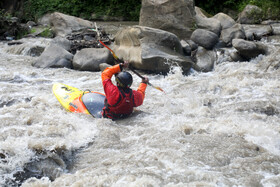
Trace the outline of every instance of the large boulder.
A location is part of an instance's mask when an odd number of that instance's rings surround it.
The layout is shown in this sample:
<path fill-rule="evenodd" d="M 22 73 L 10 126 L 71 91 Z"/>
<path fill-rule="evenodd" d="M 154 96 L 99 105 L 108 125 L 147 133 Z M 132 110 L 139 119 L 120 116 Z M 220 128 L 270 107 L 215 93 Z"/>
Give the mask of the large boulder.
<path fill-rule="evenodd" d="M 249 60 L 256 57 L 261 54 L 267 54 L 268 52 L 267 48 L 264 44 L 256 42 L 248 41 L 241 39 L 233 39 L 232 42 L 233 47 L 237 50 L 241 57 L 245 58 L 243 59 Z"/>
<path fill-rule="evenodd" d="M 272 25 L 248 25 L 244 24 L 241 26 L 243 26 L 246 36 L 247 39 L 250 40 L 259 40 L 264 36 L 272 35 L 273 31 L 272 27 L 270 26 Z"/>
<path fill-rule="evenodd" d="M 65 36 L 73 31 L 79 30 L 85 28 L 93 28 L 94 26 L 93 22 L 88 21 L 83 19 L 72 16 L 67 15 L 57 12 L 55 12 L 51 14 L 47 14 L 38 20 L 39 23 L 43 25 L 50 25 L 56 34 L 56 35 L 61 36 Z"/>
<path fill-rule="evenodd" d="M 50 42 L 56 45 L 61 47 L 66 50 L 69 51 L 71 46 L 71 42 L 67 39 L 63 37 L 59 36 L 56 37 Z"/>
<path fill-rule="evenodd" d="M 220 21 L 214 18 L 208 18 L 202 17 L 198 15 L 195 16 L 196 25 L 199 29 L 203 29 L 208 30 L 214 33 L 219 36 L 222 28 Z"/>
<path fill-rule="evenodd" d="M 212 17 L 215 19 L 219 20 L 221 25 L 222 29 L 226 29 L 231 27 L 236 24 L 236 23 L 233 18 L 232 18 L 226 14 L 222 13 L 219 13 L 214 16 Z"/>
<path fill-rule="evenodd" d="M 222 41 L 227 45 L 225 46 L 231 46 L 232 44 L 232 40 L 235 39 L 245 39 L 246 37 L 244 29 L 241 24 L 237 24 L 239 23 L 236 24 L 229 28 L 225 29 L 222 30 L 221 35 L 220 37 Z"/>
<path fill-rule="evenodd" d="M 213 49 L 216 44 L 217 44 L 219 40 L 218 36 L 214 33 L 210 31 L 202 29 L 197 29 L 192 33 L 191 40 L 193 41 L 198 44 L 198 45 L 210 50 L 211 49 Z"/>
<path fill-rule="evenodd" d="M 195 6 L 195 10 L 196 16 L 199 16 L 204 18 L 211 17 L 209 14 L 199 7 Z"/>
<path fill-rule="evenodd" d="M 273 35 L 280 35 L 280 23 L 274 23 L 276 24 L 272 24 L 271 26 L 273 30 Z"/>
<path fill-rule="evenodd" d="M 194 8 L 194 1 L 192 0 L 142 0 L 142 6 L 141 10 L 140 15 L 139 25 L 144 26 L 155 28 L 163 30 L 168 31 L 176 35 L 181 39 L 187 39 L 191 36 L 192 30 L 194 26 L 194 17 L 195 13 Z"/>
<path fill-rule="evenodd" d="M 181 66 L 184 72 L 186 72 L 190 69 L 193 64 L 192 60 L 188 57 L 183 56 L 183 50 L 179 38 L 175 35 L 169 32 L 157 29 L 147 27 L 139 26 L 134 26 L 132 27 L 128 27 L 118 32 L 115 37 L 115 44 L 113 49 L 116 53 L 119 58 L 130 61 L 133 66 L 138 69 L 159 73 L 165 73 L 169 72 L 171 66 L 175 64 Z"/>
<path fill-rule="evenodd" d="M 35 61 L 34 61 L 32 65 L 39 68 L 61 68 L 65 67 L 68 68 L 72 68 L 72 63 L 73 55 L 67 51 L 63 48 L 52 43 L 46 48 L 39 58 Z"/>
<path fill-rule="evenodd" d="M 261 23 L 262 19 L 263 13 L 262 9 L 257 6 L 253 5 L 247 5 L 244 9 L 240 14 L 238 18 L 237 22 L 241 24 L 257 24 Z"/>
<path fill-rule="evenodd" d="M 100 67 L 99 65 L 104 63 L 111 64 L 113 63 L 113 58 L 110 52 L 105 48 L 85 48 L 80 51 L 76 53 L 73 59 L 73 68 L 77 70 L 86 71 L 100 71 Z"/>

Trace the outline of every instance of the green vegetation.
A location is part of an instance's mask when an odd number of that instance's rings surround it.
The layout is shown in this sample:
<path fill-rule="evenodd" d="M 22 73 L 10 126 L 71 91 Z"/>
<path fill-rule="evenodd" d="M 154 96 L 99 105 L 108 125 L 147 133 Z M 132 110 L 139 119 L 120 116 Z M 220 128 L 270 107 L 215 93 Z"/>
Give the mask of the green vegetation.
<path fill-rule="evenodd" d="M 0 20 L 7 20 L 11 18 L 13 16 L 9 13 L 7 11 L 6 13 L 4 9 L 0 9 Z"/>
<path fill-rule="evenodd" d="M 24 6 L 25 13 L 24 20 L 36 20 L 46 13 L 57 11 L 63 13 L 91 20 L 93 14 L 95 14 L 95 17 L 103 16 L 112 17 L 122 17 L 128 20 L 138 20 L 141 6 L 141 0 L 66 0 L 68 1 L 62 0 L 26 0 Z"/>
<path fill-rule="evenodd" d="M 55 35 L 53 31 L 52 32 L 51 28 L 47 27 L 49 28 L 45 28 L 44 31 L 39 34 L 39 36 L 47 38 L 53 38 Z"/>
<path fill-rule="evenodd" d="M 56 11 L 90 20 L 100 18 L 105 19 L 118 18 L 131 21 L 138 21 L 141 7 L 141 0 L 66 0 L 24 0 L 23 16 L 19 16 L 23 22 L 31 20 L 35 21 L 39 18 L 43 16 L 44 14 Z M 244 9 L 244 7 L 248 4 L 256 5 L 262 9 L 263 13 L 262 17 L 269 19 L 280 19 L 280 1 L 270 0 L 227 0 L 223 1 L 217 0 L 194 0 L 196 6 L 201 8 L 211 15 L 214 15 L 220 12 L 228 13 L 234 11 L 235 11 L 235 16 Z M 20 15 L 19 12 L 15 12 L 13 16 Z M 0 12 L 0 17 L 4 14 L 3 12 Z M 1 2 L 0 5 L 1 8 Z"/>

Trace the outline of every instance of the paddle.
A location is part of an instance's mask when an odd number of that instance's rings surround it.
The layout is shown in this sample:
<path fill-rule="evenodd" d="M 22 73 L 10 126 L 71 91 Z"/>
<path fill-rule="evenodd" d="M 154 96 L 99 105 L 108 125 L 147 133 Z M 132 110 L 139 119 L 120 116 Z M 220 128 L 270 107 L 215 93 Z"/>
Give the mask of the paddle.
<path fill-rule="evenodd" d="M 112 49 L 111 49 L 100 40 L 98 41 L 111 52 L 113 56 L 116 60 L 117 62 L 122 63 L 123 61 L 118 58 Z M 145 79 L 143 76 L 136 71 L 130 66 L 128 68 L 138 76 L 142 79 Z M 161 91 L 165 93 L 163 89 L 159 87 L 153 85 L 149 82 L 146 83 L 151 86 L 152 86 L 152 87 Z"/>

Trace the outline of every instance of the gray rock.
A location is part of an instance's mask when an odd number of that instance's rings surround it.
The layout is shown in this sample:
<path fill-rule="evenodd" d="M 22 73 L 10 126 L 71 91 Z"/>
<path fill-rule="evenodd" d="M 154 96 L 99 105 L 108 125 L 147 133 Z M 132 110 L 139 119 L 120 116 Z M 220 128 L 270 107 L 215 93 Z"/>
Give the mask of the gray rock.
<path fill-rule="evenodd" d="M 273 30 L 271 26 L 269 25 L 250 25 L 245 24 L 241 25 L 243 26 L 246 36 L 247 39 L 250 40 L 260 40 L 263 36 L 267 36 L 272 34 L 273 32 Z"/>
<path fill-rule="evenodd" d="M 181 40 L 180 42 L 182 46 L 184 54 L 184 55 L 189 56 L 191 55 L 191 51 L 192 51 L 190 44 L 185 41 L 186 40 Z"/>
<path fill-rule="evenodd" d="M 280 35 L 280 23 L 276 23 L 271 25 L 273 30 L 273 34 L 276 35 Z"/>
<path fill-rule="evenodd" d="M 115 44 L 113 49 L 119 58 L 130 61 L 133 66 L 138 69 L 145 70 L 158 73 L 167 73 L 172 65 L 178 65 L 182 67 L 183 71 L 188 71 L 193 63 L 191 59 L 183 56 L 183 50 L 179 38 L 175 35 L 169 32 L 157 29 L 147 27 L 139 26 L 134 26 L 121 30 L 115 37 Z"/>
<path fill-rule="evenodd" d="M 223 29 L 221 33 L 221 37 L 220 35 L 221 40 L 228 46 L 231 46 L 232 44 L 232 40 L 236 38 L 243 39 L 245 39 L 246 35 L 245 37 L 245 32 L 241 24 L 235 24 L 235 25 L 227 29 Z"/>
<path fill-rule="evenodd" d="M 77 70 L 86 71 L 100 71 L 100 69 L 99 65 L 103 63 L 107 63 L 112 64 L 113 62 L 113 58 L 110 52 L 105 48 L 86 48 L 76 53 L 73 59 L 73 68 Z"/>
<path fill-rule="evenodd" d="M 262 9 L 254 5 L 247 5 L 244 9 L 240 14 L 238 18 L 237 22 L 243 24 L 257 24 L 261 23 L 262 19 L 263 12 Z"/>
<path fill-rule="evenodd" d="M 197 29 L 192 33 L 191 40 L 193 41 L 198 44 L 198 45 L 203 47 L 207 49 L 213 49 L 213 47 L 217 44 L 219 39 L 217 35 L 214 33 L 210 31 L 202 29 Z"/>
<path fill-rule="evenodd" d="M 215 51 L 211 50 L 206 50 L 206 49 L 202 47 L 198 47 L 198 49 L 195 56 L 196 61 L 195 61 L 197 66 L 198 66 L 200 71 L 207 72 L 212 71 L 214 67 L 215 61 L 217 60 L 217 56 Z"/>
<path fill-rule="evenodd" d="M 222 28 L 222 29 L 226 29 L 231 27 L 237 23 L 229 16 L 223 13 L 219 13 L 217 14 L 212 18 L 219 20 L 221 24 Z"/>
<path fill-rule="evenodd" d="M 256 42 L 248 41 L 241 39 L 233 39 L 232 43 L 233 47 L 237 50 L 241 57 L 242 57 L 247 60 L 249 60 L 258 56 L 261 54 L 267 54 L 267 48 L 264 44 Z"/>
<path fill-rule="evenodd" d="M 71 46 L 71 42 L 65 38 L 60 36 L 58 36 L 54 38 L 51 43 L 52 43 L 63 48 L 68 51 L 69 51 Z"/>
<path fill-rule="evenodd" d="M 72 68 L 72 63 L 73 55 L 61 47 L 54 44 L 50 44 L 50 46 L 46 48 L 39 58 L 32 64 L 33 66 L 41 68 L 49 68 L 47 67 L 54 68 L 61 68 L 65 67 L 68 68 Z"/>
<path fill-rule="evenodd" d="M 247 61 L 237 52 L 239 51 L 235 51 L 231 53 L 229 53 L 229 54 L 232 61 L 236 62 L 240 61 L 238 62 Z"/>
<path fill-rule="evenodd" d="M 194 17 L 195 13 L 194 8 L 194 0 L 156 0 L 158 1 L 150 0 L 142 0 L 142 5 L 140 15 L 139 26 L 145 26 L 159 29 L 171 32 L 178 36 L 181 39 L 187 39 L 191 36 L 192 30 L 194 26 Z"/>
<path fill-rule="evenodd" d="M 190 45 L 191 49 L 191 51 L 193 51 L 197 49 L 198 47 L 198 46 L 195 42 L 191 40 L 187 40 L 186 42 Z"/>
<path fill-rule="evenodd" d="M 101 63 L 99 66 L 99 67 L 102 72 L 108 67 L 112 66 L 112 65 L 105 63 Z"/>
<path fill-rule="evenodd" d="M 65 36 L 75 30 L 79 30 L 83 28 L 94 28 L 94 23 L 83 19 L 72 16 L 71 16 L 57 12 L 55 12 L 51 14 L 47 14 L 40 19 L 39 20 L 38 22 L 43 25 L 50 25 L 55 32 L 57 36 Z"/>
<path fill-rule="evenodd" d="M 195 6 L 195 10 L 196 16 L 199 16 L 203 18 L 208 18 L 206 14 L 205 16 L 206 12 L 204 10 L 199 7 Z"/>
<path fill-rule="evenodd" d="M 201 17 L 197 15 L 195 17 L 197 27 L 200 29 L 204 29 L 210 31 L 214 33 L 218 36 L 220 36 L 220 34 L 222 27 L 220 21 L 214 18 L 207 18 Z"/>

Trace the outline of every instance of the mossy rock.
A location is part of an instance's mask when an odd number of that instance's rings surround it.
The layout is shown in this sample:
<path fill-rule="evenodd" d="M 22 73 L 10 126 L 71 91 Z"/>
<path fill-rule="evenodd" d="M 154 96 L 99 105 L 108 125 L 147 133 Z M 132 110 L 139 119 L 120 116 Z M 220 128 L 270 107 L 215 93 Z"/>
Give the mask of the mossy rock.
<path fill-rule="evenodd" d="M 38 26 L 39 27 L 34 27 L 30 29 L 29 34 L 26 36 L 41 37 L 49 38 L 53 38 L 55 37 L 55 33 L 54 32 L 50 27 L 46 27 Z"/>

